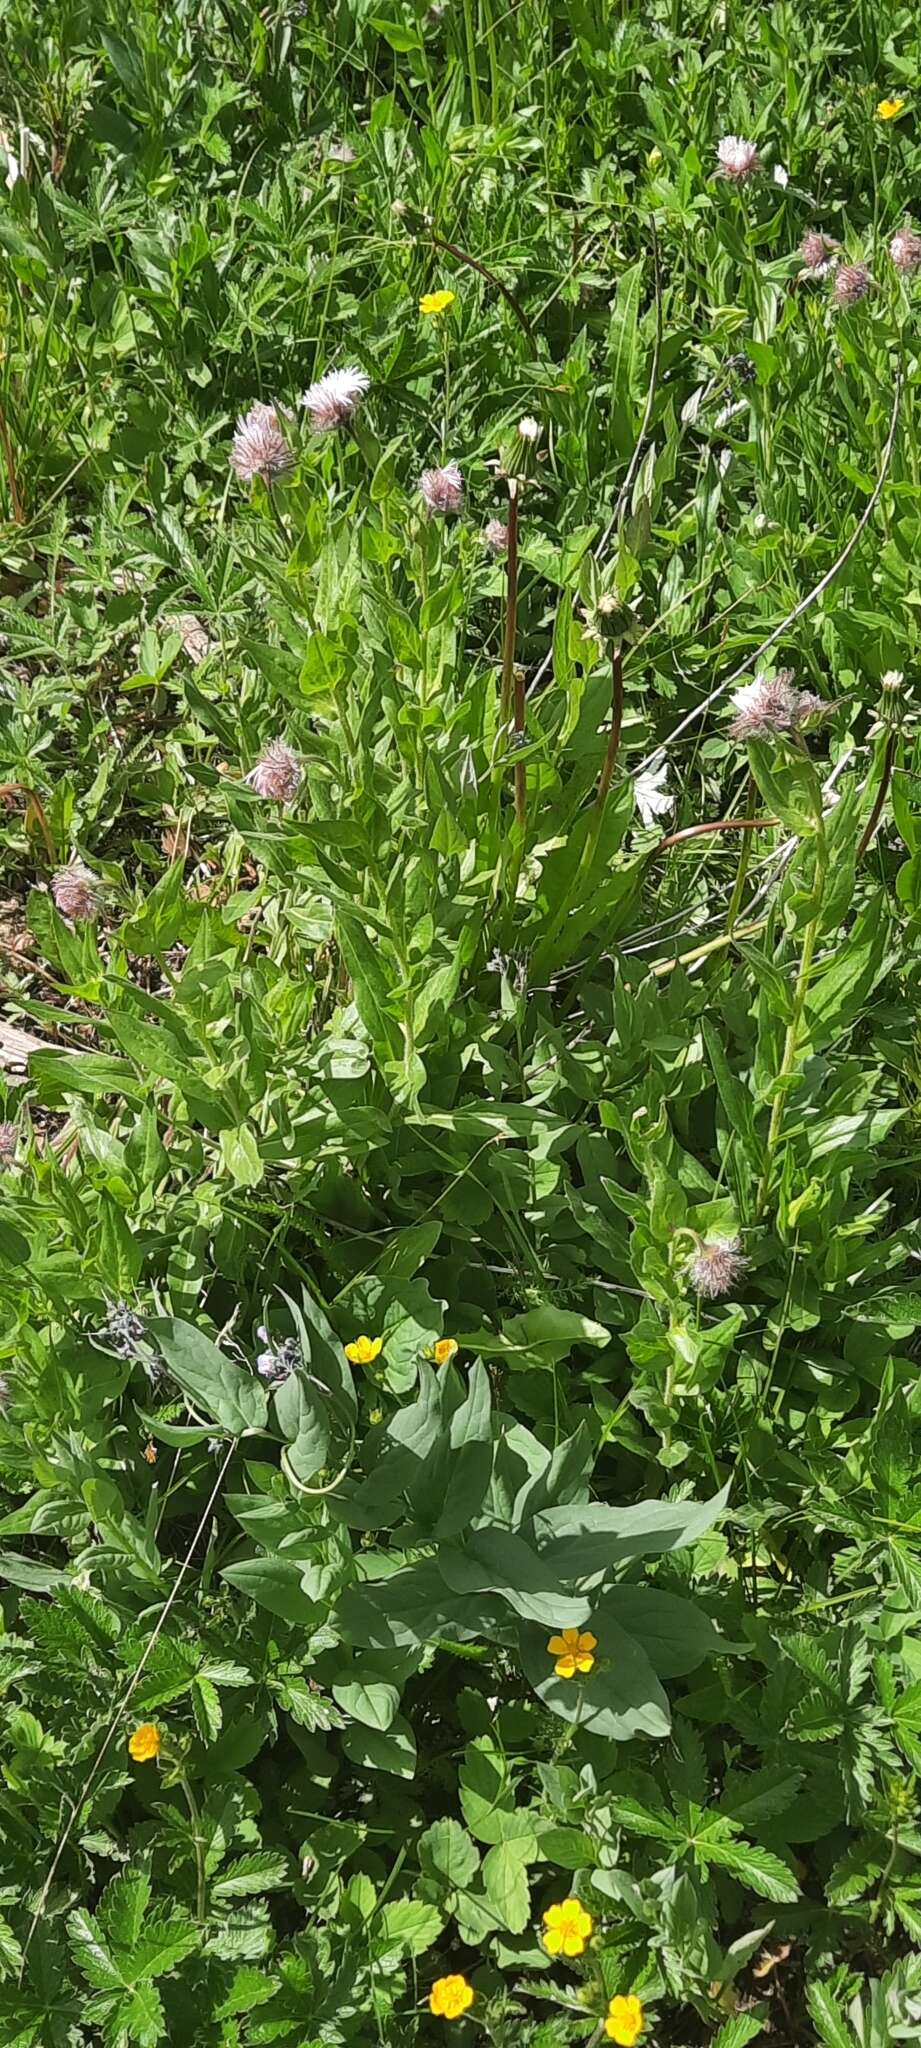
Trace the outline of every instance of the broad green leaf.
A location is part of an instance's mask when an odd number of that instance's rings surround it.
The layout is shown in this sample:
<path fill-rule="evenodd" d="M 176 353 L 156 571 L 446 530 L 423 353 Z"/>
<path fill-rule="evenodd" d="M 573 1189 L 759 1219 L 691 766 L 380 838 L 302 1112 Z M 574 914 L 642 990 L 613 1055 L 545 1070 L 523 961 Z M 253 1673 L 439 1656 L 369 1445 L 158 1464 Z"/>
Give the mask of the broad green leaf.
<path fill-rule="evenodd" d="M 267 1419 L 267 1403 L 265 1391 L 259 1380 L 228 1359 L 208 1337 L 193 1325 L 175 1318 L 151 1318 L 146 1325 L 147 1334 L 156 1342 L 171 1373 L 186 1394 L 232 1435 L 240 1437 L 245 1431 L 264 1429 Z"/>
<path fill-rule="evenodd" d="M 466 1831 L 455 1819 L 449 1817 L 434 1822 L 419 1839 L 418 1850 L 420 1868 L 429 1875 L 439 1878 L 451 1889 L 466 1887 L 472 1882 L 479 1868 L 480 1858 L 475 1845 Z"/>
<path fill-rule="evenodd" d="M 512 1933 L 523 1933 L 530 1916 L 530 1891 L 527 1874 L 527 1862 L 535 1847 L 533 1837 L 522 1837 L 514 1840 L 503 1840 L 488 1850 L 483 1863 L 483 1880 L 487 1898 L 505 1927 Z"/>
<path fill-rule="evenodd" d="M 366 1727 L 383 1731 L 391 1726 L 398 1711 L 400 1695 L 396 1687 L 381 1681 L 362 1682 L 357 1679 L 333 1681 L 332 1688 L 333 1697 L 342 1710 Z"/>
<path fill-rule="evenodd" d="M 285 1557 L 276 1556 L 243 1560 L 223 1568 L 221 1576 L 259 1606 L 295 1626 L 315 1624 L 318 1616 L 317 1606 L 304 1592 L 301 1584 L 303 1568 L 299 1562 Z"/>

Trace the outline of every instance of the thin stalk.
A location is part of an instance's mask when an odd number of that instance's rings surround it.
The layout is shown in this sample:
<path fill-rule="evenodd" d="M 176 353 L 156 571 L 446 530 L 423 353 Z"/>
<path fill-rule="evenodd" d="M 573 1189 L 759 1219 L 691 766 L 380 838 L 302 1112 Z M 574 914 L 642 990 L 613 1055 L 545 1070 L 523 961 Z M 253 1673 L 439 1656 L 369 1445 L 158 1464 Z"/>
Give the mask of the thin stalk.
<path fill-rule="evenodd" d="M 707 822 L 681 829 L 662 838 L 652 852 L 658 853 L 678 844 L 703 836 L 730 830 L 739 830 L 750 832 L 765 828 L 776 828 L 780 822 L 777 818 L 761 818 L 739 817 Z"/>
<path fill-rule="evenodd" d="M 196 1917 L 200 1923 L 206 1918 L 207 1899 L 207 1886 L 204 1839 L 201 1832 L 201 1813 L 184 1771 L 178 1771 L 177 1777 L 186 1800 L 194 1831 L 193 1840 L 196 1868 Z"/>
<path fill-rule="evenodd" d="M 474 27 L 472 0 L 463 0 L 463 9 L 472 105 L 475 124 L 479 126 L 482 122 L 482 108 L 476 60 L 476 39 Z"/>
<path fill-rule="evenodd" d="M 774 1086 L 774 1096 L 763 1169 L 755 1204 L 755 1219 L 761 1215 L 766 1204 L 774 1161 L 782 1132 L 786 1093 L 786 1083 L 792 1074 L 797 1055 L 799 1036 L 820 924 L 823 894 L 828 862 L 827 843 L 823 827 L 819 829 L 816 840 L 816 863 L 814 887 L 814 912 L 805 931 L 794 993 L 793 1008 L 786 1032 L 780 1067 Z"/>
<path fill-rule="evenodd" d="M 513 293 L 487 266 L 457 245 L 429 229 L 429 237 L 433 245 L 452 255 L 459 261 L 477 272 L 503 296 L 529 340 L 534 341 L 533 329 L 527 316 Z"/>
<path fill-rule="evenodd" d="M 617 644 L 612 651 L 612 677 L 611 722 L 606 752 L 599 779 L 595 802 L 598 812 L 603 809 L 612 778 L 618 755 L 622 728 L 624 703 L 623 682 L 623 652 L 621 644 Z"/>
<path fill-rule="evenodd" d="M 891 782 L 897 735 L 897 730 L 893 725 L 887 736 L 878 790 L 869 819 L 857 847 L 856 858 L 858 862 L 867 851 L 877 830 Z"/>
<path fill-rule="evenodd" d="M 727 931 L 731 933 L 734 928 L 740 909 L 750 862 L 752 841 L 747 835 L 742 843 L 735 881 L 727 913 Z M 756 799 L 756 787 L 753 776 L 749 775 L 748 785 L 749 803 Z"/>
<path fill-rule="evenodd" d="M 518 592 L 518 497 L 517 480 L 509 478 L 508 534 L 506 558 L 506 605 L 500 704 L 500 727 L 507 730 L 511 720 L 515 693 L 514 682 Z M 517 720 L 518 708 L 516 701 L 515 710 Z"/>

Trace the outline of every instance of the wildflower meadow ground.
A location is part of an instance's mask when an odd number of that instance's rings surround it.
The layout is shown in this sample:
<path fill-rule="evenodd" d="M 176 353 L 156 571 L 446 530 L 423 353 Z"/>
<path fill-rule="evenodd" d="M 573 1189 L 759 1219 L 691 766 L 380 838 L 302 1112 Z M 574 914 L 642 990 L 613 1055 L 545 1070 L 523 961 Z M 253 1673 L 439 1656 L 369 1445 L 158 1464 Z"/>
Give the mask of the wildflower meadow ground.
<path fill-rule="evenodd" d="M 886 2048 L 921 2039 L 921 1409 L 918 652 L 920 599 L 921 21 L 910 7 L 691 0 L 337 0 L 337 5 L 3 0 L 0 46 L 0 962 L 0 2036 L 5 2048 L 600 2048 Z"/>

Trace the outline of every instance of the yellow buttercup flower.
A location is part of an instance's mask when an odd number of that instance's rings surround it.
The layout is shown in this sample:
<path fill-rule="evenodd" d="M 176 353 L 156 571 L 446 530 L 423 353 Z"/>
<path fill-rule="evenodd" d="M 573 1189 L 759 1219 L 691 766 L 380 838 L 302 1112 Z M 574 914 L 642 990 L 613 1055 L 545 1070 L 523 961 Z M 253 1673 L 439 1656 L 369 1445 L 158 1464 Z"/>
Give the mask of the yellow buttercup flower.
<path fill-rule="evenodd" d="M 419 302 L 420 313 L 425 316 L 439 315 L 447 310 L 455 302 L 456 294 L 452 291 L 443 289 L 422 295 Z"/>
<path fill-rule="evenodd" d="M 135 1762 L 141 1763 L 153 1760 L 160 1754 L 162 1743 L 161 1731 L 155 1724 L 145 1723 L 138 1726 L 131 1735 L 128 1744 L 129 1753 Z"/>
<path fill-rule="evenodd" d="M 435 1981 L 430 1992 L 429 2003 L 432 2014 L 449 2020 L 460 2018 L 471 2007 L 475 1995 L 472 1987 L 462 1974 L 451 1974 Z"/>
<path fill-rule="evenodd" d="M 556 1657 L 555 1672 L 558 1677 L 571 1680 L 577 1673 L 585 1674 L 591 1671 L 595 1662 L 593 1653 L 597 1645 L 597 1638 L 590 1632 L 582 1632 L 574 1628 L 569 1628 L 550 1638 L 547 1644 L 548 1652 Z"/>
<path fill-rule="evenodd" d="M 544 1930 L 544 1944 L 549 1954 L 576 1957 L 582 1953 L 593 1930 L 593 1918 L 578 1900 L 570 1897 L 557 1904 L 551 1905 L 543 1914 Z"/>
<path fill-rule="evenodd" d="M 442 1338 L 435 1343 L 432 1350 L 432 1356 L 436 1365 L 442 1366 L 451 1361 L 458 1348 L 457 1342 L 450 1338 Z"/>
<path fill-rule="evenodd" d="M 363 1334 L 344 1346 L 346 1358 L 354 1365 L 367 1365 L 375 1361 L 382 1351 L 384 1338 L 371 1338 Z"/>
<path fill-rule="evenodd" d="M 633 2048 L 644 2030 L 645 2020 L 643 2005 L 638 1997 L 632 1994 L 627 1996 L 615 1996 L 610 2001 L 603 2029 L 607 2037 L 617 2044 L 617 2048 Z"/>
<path fill-rule="evenodd" d="M 876 110 L 879 118 L 886 121 L 895 119 L 901 114 L 907 104 L 903 97 L 883 98 L 878 104 Z"/>

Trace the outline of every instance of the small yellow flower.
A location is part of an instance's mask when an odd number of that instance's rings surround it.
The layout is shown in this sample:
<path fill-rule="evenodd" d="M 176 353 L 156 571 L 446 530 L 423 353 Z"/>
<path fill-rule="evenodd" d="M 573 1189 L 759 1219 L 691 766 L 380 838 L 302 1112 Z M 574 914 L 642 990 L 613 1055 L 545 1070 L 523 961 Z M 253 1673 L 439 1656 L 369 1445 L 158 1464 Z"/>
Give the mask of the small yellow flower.
<path fill-rule="evenodd" d="M 882 120 L 887 121 L 895 119 L 901 114 L 907 104 L 903 97 L 883 98 L 878 104 L 876 110 L 878 117 Z"/>
<path fill-rule="evenodd" d="M 644 2030 L 645 2020 L 643 2005 L 638 1997 L 632 1994 L 627 1996 L 615 1996 L 610 2000 L 604 2030 L 607 2037 L 617 2044 L 617 2048 L 633 2048 Z"/>
<path fill-rule="evenodd" d="M 446 311 L 455 301 L 456 295 L 453 291 L 443 289 L 422 295 L 419 302 L 420 313 L 425 316 L 439 315 Z"/>
<path fill-rule="evenodd" d="M 145 1723 L 139 1725 L 130 1737 L 128 1744 L 129 1753 L 135 1762 L 141 1763 L 153 1760 L 160 1754 L 162 1743 L 161 1731 L 155 1724 Z"/>
<path fill-rule="evenodd" d="M 345 1354 L 350 1362 L 357 1365 L 368 1365 L 376 1360 L 383 1348 L 383 1338 L 371 1338 L 363 1334 L 344 1346 Z"/>
<path fill-rule="evenodd" d="M 433 1345 L 432 1356 L 436 1365 L 442 1366 L 450 1362 L 458 1348 L 457 1342 L 450 1338 L 442 1338 Z"/>
<path fill-rule="evenodd" d="M 475 1995 L 472 1987 L 462 1974 L 452 1974 L 435 1980 L 430 1993 L 429 2002 L 432 2015 L 453 2021 L 462 2016 L 472 2004 Z"/>
<path fill-rule="evenodd" d="M 593 1653 L 597 1645 L 597 1638 L 590 1632 L 583 1632 L 571 1627 L 550 1638 L 547 1644 L 548 1652 L 556 1657 L 555 1672 L 559 1678 L 572 1679 L 577 1673 L 586 1674 L 592 1670 L 595 1660 Z"/>
<path fill-rule="evenodd" d="M 593 1918 L 579 1901 L 571 1897 L 550 1906 L 544 1913 L 544 1944 L 549 1954 L 575 1957 L 582 1953 L 593 1930 Z"/>

